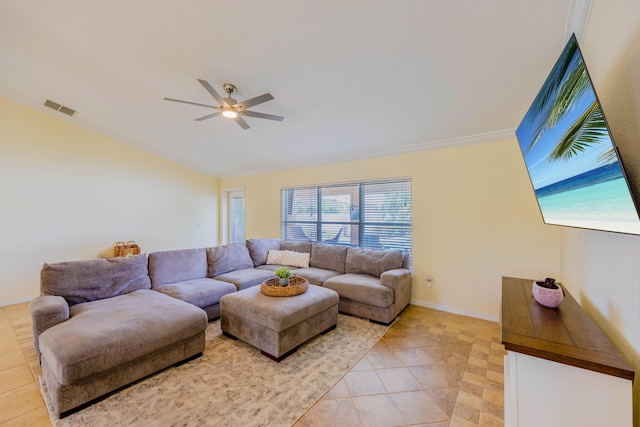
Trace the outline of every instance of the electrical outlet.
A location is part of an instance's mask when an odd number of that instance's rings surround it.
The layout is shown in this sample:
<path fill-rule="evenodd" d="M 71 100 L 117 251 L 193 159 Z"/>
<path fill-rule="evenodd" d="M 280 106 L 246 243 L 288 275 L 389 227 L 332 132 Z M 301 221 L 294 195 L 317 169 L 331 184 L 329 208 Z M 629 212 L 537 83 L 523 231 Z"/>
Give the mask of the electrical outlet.
<path fill-rule="evenodd" d="M 427 275 L 426 279 L 427 281 L 427 285 L 428 287 L 432 287 L 433 281 L 433 279 L 431 275 Z"/>

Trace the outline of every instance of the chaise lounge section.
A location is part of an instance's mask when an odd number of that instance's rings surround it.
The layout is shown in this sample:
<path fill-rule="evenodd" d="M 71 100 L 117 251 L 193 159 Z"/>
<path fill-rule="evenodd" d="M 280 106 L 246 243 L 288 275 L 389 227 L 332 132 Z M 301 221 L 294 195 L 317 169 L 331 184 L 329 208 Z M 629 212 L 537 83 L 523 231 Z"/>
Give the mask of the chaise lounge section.
<path fill-rule="evenodd" d="M 115 258 L 45 264 L 41 272 L 41 295 L 32 301 L 30 308 L 33 321 L 34 346 L 39 356 L 43 374 L 54 413 L 58 416 L 132 382 L 172 365 L 200 355 L 204 351 L 207 317 L 204 311 L 195 306 L 152 290 L 147 268 L 147 255 L 139 255 L 127 258 Z"/>

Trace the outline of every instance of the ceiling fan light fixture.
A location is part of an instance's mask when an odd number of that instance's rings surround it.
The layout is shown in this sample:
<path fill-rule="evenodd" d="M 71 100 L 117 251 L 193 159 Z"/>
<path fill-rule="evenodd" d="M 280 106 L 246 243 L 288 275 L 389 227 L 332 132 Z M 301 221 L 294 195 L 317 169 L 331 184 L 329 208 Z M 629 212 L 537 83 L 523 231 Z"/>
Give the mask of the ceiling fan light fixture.
<path fill-rule="evenodd" d="M 232 110 L 224 110 L 222 113 L 223 116 L 227 118 L 235 119 L 238 115 L 236 111 Z"/>
<path fill-rule="evenodd" d="M 165 100 L 193 105 L 210 108 L 215 110 L 215 112 L 193 120 L 199 122 L 214 117 L 221 116 L 232 119 L 243 129 L 249 129 L 250 127 L 243 118 L 244 116 L 278 121 L 282 121 L 285 117 L 261 113 L 249 110 L 248 108 L 267 102 L 274 99 L 272 95 L 268 93 L 239 102 L 238 102 L 230 96 L 237 91 L 236 87 L 232 84 L 226 82 L 223 87 L 228 96 L 224 99 L 206 80 L 198 79 L 198 81 L 217 102 L 219 106 L 210 105 L 170 98 L 164 98 Z"/>

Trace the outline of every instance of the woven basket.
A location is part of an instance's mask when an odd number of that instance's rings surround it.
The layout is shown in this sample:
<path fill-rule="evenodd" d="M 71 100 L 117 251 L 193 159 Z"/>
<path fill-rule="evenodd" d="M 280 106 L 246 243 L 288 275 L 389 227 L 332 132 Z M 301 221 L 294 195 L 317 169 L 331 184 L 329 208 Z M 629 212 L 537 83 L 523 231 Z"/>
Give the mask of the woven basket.
<path fill-rule="evenodd" d="M 309 284 L 307 280 L 302 277 L 296 276 L 291 276 L 289 286 L 283 287 L 279 285 L 279 278 L 275 277 L 264 281 L 261 285 L 261 292 L 265 295 L 275 297 L 287 297 L 301 294 L 307 291 Z"/>
<path fill-rule="evenodd" d="M 121 257 L 140 254 L 140 247 L 134 241 L 130 241 L 124 242 L 121 241 L 114 244 L 114 257 Z"/>

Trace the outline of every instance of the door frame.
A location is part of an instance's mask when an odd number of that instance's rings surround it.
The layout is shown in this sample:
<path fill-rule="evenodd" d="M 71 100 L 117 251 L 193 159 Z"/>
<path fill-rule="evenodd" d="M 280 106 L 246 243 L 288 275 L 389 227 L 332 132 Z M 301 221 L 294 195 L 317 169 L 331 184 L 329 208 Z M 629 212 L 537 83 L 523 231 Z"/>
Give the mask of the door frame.
<path fill-rule="evenodd" d="M 232 188 L 226 188 L 221 190 L 221 237 L 222 244 L 227 244 L 231 242 L 231 228 L 232 224 L 231 219 L 231 198 L 240 193 L 242 193 L 246 204 L 245 187 L 234 187 Z"/>

